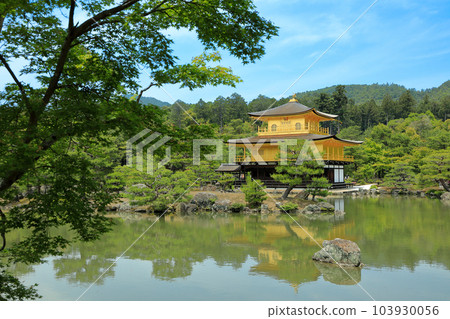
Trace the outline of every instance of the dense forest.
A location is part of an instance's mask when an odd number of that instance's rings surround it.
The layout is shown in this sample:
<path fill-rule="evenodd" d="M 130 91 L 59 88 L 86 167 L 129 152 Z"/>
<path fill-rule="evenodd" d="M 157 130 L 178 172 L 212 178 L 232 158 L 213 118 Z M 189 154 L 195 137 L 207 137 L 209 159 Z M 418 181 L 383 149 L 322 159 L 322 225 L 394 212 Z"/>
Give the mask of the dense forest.
<path fill-rule="evenodd" d="M 380 123 L 386 124 L 391 120 L 408 117 L 412 113 L 425 113 L 429 110 L 436 119 L 446 120 L 450 113 L 450 80 L 436 88 L 419 91 L 413 90 L 408 90 L 401 86 L 393 84 L 389 85 L 354 85 L 348 86 L 338 85 L 314 91 L 310 91 L 296 94 L 299 102 L 310 107 L 314 107 L 321 111 L 339 115 L 340 125 L 332 125 L 332 133 L 336 134 L 342 130 L 350 127 L 357 137 L 372 127 Z M 248 102 L 239 94 L 235 93 L 228 97 L 219 96 L 214 101 L 206 102 L 201 99 L 196 103 L 189 104 L 179 100 L 171 106 L 163 106 L 162 108 L 169 113 L 169 121 L 181 128 L 194 124 L 194 120 L 200 123 L 209 123 L 217 126 L 220 133 L 230 133 L 238 135 L 251 133 L 254 129 L 249 125 L 250 119 L 246 113 L 264 110 L 284 104 L 288 101 L 289 97 L 278 100 L 261 95 Z M 157 105 L 161 107 L 165 102 L 157 101 Z"/>
<path fill-rule="evenodd" d="M 395 84 L 373 84 L 369 85 L 346 85 L 347 98 L 354 100 L 356 104 L 359 104 L 367 102 L 373 99 L 375 102 L 380 103 L 386 95 L 390 95 L 394 99 L 398 99 L 407 89 L 403 86 Z M 432 99 L 439 99 L 444 95 L 448 94 L 450 90 L 450 81 L 447 81 L 438 87 L 422 90 L 408 89 L 416 100 L 420 100 L 427 96 Z M 312 98 L 321 93 L 326 93 L 330 94 L 335 91 L 337 85 L 333 86 L 311 91 L 296 94 L 299 96 Z"/>
<path fill-rule="evenodd" d="M 348 179 L 363 182 L 380 182 L 387 186 L 406 188 L 421 188 L 440 185 L 448 189 L 450 179 L 449 175 L 450 159 L 448 147 L 450 143 L 450 81 L 446 81 L 441 87 L 420 91 L 409 90 L 397 85 L 363 85 L 346 87 L 341 85 L 310 92 L 296 94 L 299 102 L 327 113 L 338 114 L 340 122 L 322 123 L 330 128 L 331 132 L 342 138 L 365 141 L 362 147 L 347 150 L 355 157 L 355 164 L 347 166 Z M 260 122 L 254 123 L 246 113 L 263 110 L 281 105 L 288 101 L 289 97 L 278 100 L 261 95 L 249 102 L 236 93 L 228 97 L 220 96 L 210 103 L 200 100 L 194 104 L 189 104 L 179 101 L 172 105 L 161 108 L 166 112 L 166 120 L 177 128 L 186 129 L 197 122 L 211 125 L 216 134 L 225 141 L 229 138 L 248 137 L 256 134 L 256 129 Z"/>
<path fill-rule="evenodd" d="M 338 85 L 317 90 L 297 93 L 296 95 L 299 102 L 322 111 L 339 115 L 340 127 L 334 127 L 334 133 L 343 128 L 358 126 L 362 132 L 380 123 L 387 124 L 390 120 L 408 117 L 409 113 L 424 113 L 429 110 L 437 119 L 446 120 L 450 113 L 450 80 L 438 87 L 424 90 L 408 90 L 402 86 L 394 84 L 351 85 L 347 86 Z M 200 123 L 216 124 L 222 133 L 227 131 L 227 126 L 231 125 L 235 134 L 248 133 L 252 129 L 244 124 L 250 120 L 246 113 L 264 110 L 281 105 L 288 101 L 289 97 L 283 98 L 279 100 L 261 95 L 247 102 L 240 94 L 235 93 L 228 97 L 219 96 L 213 101 L 207 102 L 201 99 L 196 103 L 189 104 L 179 100 L 169 107 L 165 102 L 156 100 L 154 104 L 170 112 L 170 120 L 178 127 L 185 127 L 194 123 L 193 118 Z M 143 100 L 144 103 L 152 103 L 151 101 Z M 242 124 L 239 129 L 238 123 Z"/>

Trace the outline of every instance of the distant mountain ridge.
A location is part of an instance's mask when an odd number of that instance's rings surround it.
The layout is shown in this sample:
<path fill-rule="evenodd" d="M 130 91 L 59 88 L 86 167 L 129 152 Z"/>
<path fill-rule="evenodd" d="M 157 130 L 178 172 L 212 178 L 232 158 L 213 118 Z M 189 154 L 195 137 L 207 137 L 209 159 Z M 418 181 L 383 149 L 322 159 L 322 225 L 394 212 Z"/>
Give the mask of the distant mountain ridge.
<path fill-rule="evenodd" d="M 395 100 L 399 98 L 404 92 L 408 90 L 406 87 L 396 84 L 376 84 L 365 85 L 367 84 L 359 84 L 345 85 L 346 93 L 347 97 L 354 100 L 356 104 L 361 104 L 369 101 L 373 98 L 379 105 L 386 94 L 388 94 Z M 437 87 L 431 88 L 423 90 L 409 89 L 417 102 L 421 101 L 427 94 L 431 100 L 436 100 L 446 95 L 450 95 L 450 79 Z M 317 96 L 321 93 L 333 94 L 337 85 L 336 85 L 315 90 L 296 93 L 297 98 L 301 98 L 312 101 Z M 170 106 L 173 104 L 151 97 L 143 97 L 141 99 L 141 104 L 151 104 L 159 107 Z"/>
<path fill-rule="evenodd" d="M 147 105 L 149 104 L 154 105 L 160 107 L 169 106 L 172 104 L 164 101 L 162 101 L 152 97 L 146 97 L 142 96 L 140 100 L 141 103 Z"/>
<path fill-rule="evenodd" d="M 379 84 L 363 85 L 356 84 L 352 85 L 344 85 L 347 93 L 347 97 L 353 99 L 357 105 L 373 99 L 378 103 L 382 101 L 385 95 L 388 94 L 394 99 L 398 99 L 404 92 L 408 90 L 406 87 L 396 84 Z M 417 101 L 422 100 L 427 94 L 430 99 L 437 99 L 445 95 L 450 95 L 450 79 L 438 87 L 423 90 L 409 89 L 414 97 Z M 313 98 L 321 93 L 326 93 L 331 94 L 334 92 L 337 85 L 311 91 L 301 92 L 296 94 L 298 98 L 304 98 L 309 99 Z"/>

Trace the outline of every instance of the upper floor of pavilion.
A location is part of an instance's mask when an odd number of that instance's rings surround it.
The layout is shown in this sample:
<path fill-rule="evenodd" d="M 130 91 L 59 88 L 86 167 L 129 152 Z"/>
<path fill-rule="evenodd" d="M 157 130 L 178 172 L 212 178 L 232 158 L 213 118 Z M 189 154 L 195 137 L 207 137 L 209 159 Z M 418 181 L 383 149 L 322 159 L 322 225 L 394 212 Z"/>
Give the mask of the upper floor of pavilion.
<path fill-rule="evenodd" d="M 294 97 L 287 103 L 277 107 L 263 111 L 248 113 L 253 119 L 265 122 L 263 126 L 258 127 L 258 136 L 279 136 L 297 134 L 310 134 L 329 135 L 329 129 L 320 126 L 320 122 L 329 121 L 334 121 L 339 116 L 318 111 L 314 108 L 311 108 L 300 103 Z"/>

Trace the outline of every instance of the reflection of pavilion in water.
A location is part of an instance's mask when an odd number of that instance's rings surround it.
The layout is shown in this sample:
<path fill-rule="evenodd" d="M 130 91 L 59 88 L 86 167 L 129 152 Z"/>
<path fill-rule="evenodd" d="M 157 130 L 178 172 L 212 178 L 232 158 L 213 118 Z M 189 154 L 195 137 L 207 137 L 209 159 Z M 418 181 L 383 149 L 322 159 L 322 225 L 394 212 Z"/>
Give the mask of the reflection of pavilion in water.
<path fill-rule="evenodd" d="M 335 209 L 336 210 L 345 211 L 344 202 L 344 198 L 336 198 L 332 200 L 333 205 L 334 203 Z"/>
<path fill-rule="evenodd" d="M 348 280 L 348 276 L 342 274 L 342 270 L 336 266 L 328 266 L 324 273 L 322 267 L 316 266 L 311 257 L 315 252 L 319 250 L 317 243 L 321 244 L 324 240 L 338 237 L 356 240 L 346 235 L 348 228 L 354 228 L 354 222 L 337 224 L 332 227 L 325 233 L 317 231 L 320 228 L 310 225 L 301 227 L 295 224 L 285 222 L 281 222 L 274 216 L 269 216 L 267 222 L 261 225 L 264 229 L 264 234 L 257 245 L 257 250 L 258 254 L 257 259 L 258 263 L 251 268 L 251 272 L 262 274 L 288 282 L 297 292 L 300 285 L 307 282 L 316 281 L 322 273 L 325 280 L 338 284 L 354 284 Z M 240 244 L 252 244 L 248 239 L 245 232 L 239 236 L 233 237 L 229 242 Z M 293 248 L 297 245 L 298 249 Z M 354 277 L 358 278 L 357 273 Z M 324 227 L 323 223 L 320 227 Z M 341 204 L 338 200 L 338 205 Z"/>

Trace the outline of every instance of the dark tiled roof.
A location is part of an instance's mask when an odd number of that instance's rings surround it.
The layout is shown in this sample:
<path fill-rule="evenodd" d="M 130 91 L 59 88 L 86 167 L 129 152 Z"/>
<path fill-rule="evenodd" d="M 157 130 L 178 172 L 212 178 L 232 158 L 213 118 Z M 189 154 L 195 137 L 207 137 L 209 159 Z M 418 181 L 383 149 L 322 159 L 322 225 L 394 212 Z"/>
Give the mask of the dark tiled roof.
<path fill-rule="evenodd" d="M 309 107 L 299 103 L 295 101 L 289 101 L 289 102 L 280 106 L 270 109 L 264 111 L 248 113 L 250 116 L 257 117 L 280 116 L 300 114 L 312 111 L 319 115 L 330 118 L 335 118 L 338 116 L 321 112 Z"/>
<path fill-rule="evenodd" d="M 234 172 L 239 170 L 240 169 L 240 165 L 239 165 L 221 164 L 220 167 L 215 170 L 215 171 L 220 172 Z"/>
<path fill-rule="evenodd" d="M 308 134 L 303 134 L 299 135 L 286 135 L 282 136 L 276 135 L 261 136 L 257 136 L 241 139 L 232 139 L 228 140 L 228 143 L 239 144 L 243 144 L 245 140 L 246 143 L 250 142 L 251 143 L 262 142 L 266 143 L 275 142 L 281 141 L 289 139 L 296 139 L 315 140 L 323 138 L 331 137 L 331 135 Z"/>
<path fill-rule="evenodd" d="M 308 134 L 303 134 L 301 135 L 287 135 L 281 136 L 277 135 L 267 136 L 257 136 L 241 139 L 232 139 L 228 140 L 228 143 L 233 144 L 256 143 L 260 142 L 261 143 L 267 143 L 283 141 L 289 139 L 317 140 L 333 139 L 353 144 L 360 144 L 364 142 L 358 141 L 347 140 L 341 139 L 334 135 L 330 135 Z"/>
<path fill-rule="evenodd" d="M 325 136 L 326 137 L 315 139 L 318 140 L 322 140 L 330 138 L 344 142 L 355 144 L 361 144 L 364 142 L 362 141 L 358 141 L 342 139 L 340 138 L 335 135 L 327 137 Z"/>

